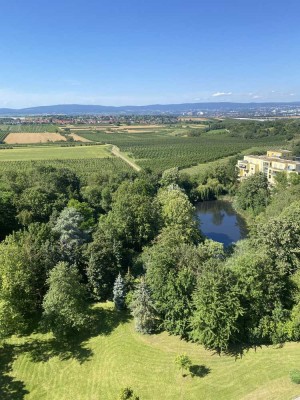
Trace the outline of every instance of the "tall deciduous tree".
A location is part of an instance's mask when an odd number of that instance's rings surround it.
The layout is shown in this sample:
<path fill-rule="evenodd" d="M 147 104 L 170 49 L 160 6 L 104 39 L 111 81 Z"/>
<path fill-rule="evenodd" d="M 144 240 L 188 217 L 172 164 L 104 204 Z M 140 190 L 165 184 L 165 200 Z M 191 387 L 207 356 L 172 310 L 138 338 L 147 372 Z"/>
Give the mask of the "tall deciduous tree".
<path fill-rule="evenodd" d="M 4 336 L 21 332 L 29 325 L 31 319 L 37 310 L 37 295 L 34 284 L 35 280 L 34 272 L 31 267 L 26 256 L 24 248 L 20 244 L 14 236 L 9 236 L 0 245 L 0 335 Z"/>
<path fill-rule="evenodd" d="M 195 218 L 195 210 L 193 206 L 190 202 L 186 194 L 182 192 L 179 188 L 174 188 L 170 187 L 166 189 L 161 189 L 158 194 L 158 200 L 160 204 L 161 208 L 161 213 L 163 222 L 165 226 L 182 233 L 181 234 L 182 238 L 188 241 L 192 241 L 197 242 L 200 240 L 199 230 Z"/>
<path fill-rule="evenodd" d="M 122 255 L 122 243 L 118 240 L 117 236 L 111 226 L 102 222 L 98 229 L 94 234 L 92 243 L 90 243 L 87 251 L 88 263 L 86 268 L 86 272 L 88 280 L 88 286 L 92 297 L 96 300 L 104 300 L 111 299 L 114 281 L 121 267 Z"/>
<path fill-rule="evenodd" d="M 114 227 L 119 239 L 123 242 L 125 247 L 132 248 L 138 251 L 147 243 L 155 237 L 159 227 L 159 217 L 157 204 L 153 195 L 154 190 L 153 186 L 146 181 L 137 178 L 134 182 L 126 181 L 120 185 L 113 197 L 112 210 L 108 213 L 107 218 L 108 223 Z"/>
<path fill-rule="evenodd" d="M 146 271 L 146 280 L 151 290 L 153 300 L 156 308 L 162 321 L 162 327 L 171 333 L 179 335 L 183 337 L 187 337 L 190 327 L 189 319 L 191 314 L 192 306 L 191 297 L 196 284 L 197 275 L 201 274 L 207 260 L 211 258 L 219 259 L 223 255 L 222 245 L 209 241 L 197 246 L 187 244 L 179 240 L 181 236 L 174 231 L 167 231 L 165 230 L 154 245 L 144 251 L 143 258 Z"/>
<path fill-rule="evenodd" d="M 239 292 L 241 301 L 244 311 L 241 335 L 245 341 L 252 343 L 272 342 L 275 337 L 275 330 L 274 325 L 278 319 L 278 313 L 283 313 L 291 307 L 291 292 L 292 286 L 284 264 L 280 262 L 276 263 L 267 255 L 265 246 L 259 247 L 253 247 L 250 241 L 245 241 L 237 249 L 236 253 L 227 263 L 228 268 L 233 271 L 238 280 Z"/>
<path fill-rule="evenodd" d="M 268 181 L 266 176 L 262 173 L 258 173 L 253 175 L 246 178 L 241 184 L 236 194 L 236 200 L 237 206 L 243 210 L 250 210 L 255 216 L 265 209 L 269 201 L 270 193 L 268 187 Z"/>
<path fill-rule="evenodd" d="M 63 337 L 81 330 L 89 323 L 89 310 L 87 300 L 87 295 L 86 286 L 81 282 L 81 278 L 78 271 L 75 266 L 70 266 L 66 263 L 60 261 L 52 270 L 47 281 L 49 288 L 44 298 L 43 305 L 44 310 L 42 317 L 43 325 L 49 329 L 58 337 Z"/>
<path fill-rule="evenodd" d="M 5 235 L 11 233 L 13 229 L 17 228 L 16 209 L 13 200 L 13 192 L 6 188 L 1 185 L 0 188 L 0 224 L 1 230 L 0 235 L 0 239 L 3 239 Z"/>

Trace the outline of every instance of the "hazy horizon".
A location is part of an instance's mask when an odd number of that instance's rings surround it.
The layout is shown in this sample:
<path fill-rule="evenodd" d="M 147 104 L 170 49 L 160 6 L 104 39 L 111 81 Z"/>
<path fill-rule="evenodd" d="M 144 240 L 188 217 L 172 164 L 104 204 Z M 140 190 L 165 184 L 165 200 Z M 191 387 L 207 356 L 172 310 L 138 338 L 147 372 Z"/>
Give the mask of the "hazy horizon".
<path fill-rule="evenodd" d="M 292 101 L 281 102 L 279 101 L 250 101 L 252 102 L 246 101 L 242 102 L 242 101 L 238 102 L 230 101 L 218 101 L 202 102 L 170 103 L 164 103 L 142 104 L 128 104 L 122 105 L 106 104 L 108 105 L 100 104 L 90 104 L 70 103 L 56 104 L 34 105 L 27 107 L 0 107 L 0 109 L 6 109 L 4 108 L 15 110 L 22 110 L 27 108 L 31 109 L 32 108 L 48 107 L 67 106 L 79 106 L 112 107 L 118 108 L 123 107 L 135 107 L 160 106 L 174 105 L 189 104 L 220 104 L 254 104 L 252 105 L 259 104 L 268 104 L 270 103 L 279 104 L 300 103 L 300 100 L 294 100 Z"/>

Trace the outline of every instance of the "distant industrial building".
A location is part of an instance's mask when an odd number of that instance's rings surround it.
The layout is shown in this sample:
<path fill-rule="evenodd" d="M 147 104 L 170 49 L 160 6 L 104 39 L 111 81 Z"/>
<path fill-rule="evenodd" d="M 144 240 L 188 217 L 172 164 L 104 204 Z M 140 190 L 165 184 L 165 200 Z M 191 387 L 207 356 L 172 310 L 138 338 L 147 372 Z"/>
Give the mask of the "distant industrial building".
<path fill-rule="evenodd" d="M 285 150 L 281 150 L 275 151 L 270 149 L 265 156 L 258 156 L 252 155 L 244 156 L 244 159 L 238 161 L 237 167 L 239 171 L 239 175 L 240 181 L 247 177 L 256 173 L 260 172 L 264 173 L 267 177 L 269 183 L 274 185 L 275 181 L 275 177 L 278 172 L 286 172 L 287 174 L 294 173 L 300 174 L 300 162 L 293 156 L 291 151 Z"/>

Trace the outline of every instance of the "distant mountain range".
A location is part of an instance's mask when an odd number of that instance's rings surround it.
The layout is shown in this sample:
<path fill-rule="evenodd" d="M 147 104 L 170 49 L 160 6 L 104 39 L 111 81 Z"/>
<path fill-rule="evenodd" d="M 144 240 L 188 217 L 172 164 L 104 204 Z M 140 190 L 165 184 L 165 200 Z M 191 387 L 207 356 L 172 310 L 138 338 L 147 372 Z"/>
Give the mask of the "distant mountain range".
<path fill-rule="evenodd" d="M 18 109 L 0 108 L 0 115 L 5 116 L 45 115 L 55 115 L 60 114 L 64 115 L 111 114 L 135 114 L 139 115 L 152 114 L 180 114 L 188 112 L 195 112 L 214 113 L 218 112 L 223 113 L 238 112 L 252 112 L 256 110 L 265 110 L 279 109 L 286 110 L 300 107 L 300 102 L 295 102 L 285 103 L 281 102 L 259 103 L 242 103 L 220 102 L 211 102 L 209 103 L 197 103 L 167 104 L 163 105 L 159 104 L 140 106 L 121 106 L 117 107 L 113 106 L 91 105 L 67 104 L 60 105 L 42 106 Z"/>

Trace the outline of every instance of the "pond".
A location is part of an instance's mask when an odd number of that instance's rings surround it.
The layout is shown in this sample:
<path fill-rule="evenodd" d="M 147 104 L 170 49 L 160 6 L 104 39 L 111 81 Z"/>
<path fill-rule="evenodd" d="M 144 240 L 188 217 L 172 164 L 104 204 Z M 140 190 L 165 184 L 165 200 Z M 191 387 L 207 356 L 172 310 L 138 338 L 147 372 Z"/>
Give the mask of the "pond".
<path fill-rule="evenodd" d="M 245 221 L 242 217 L 235 212 L 230 202 L 222 200 L 217 200 L 213 201 L 206 201 L 196 204 L 196 215 L 199 222 L 199 227 L 204 235 L 213 240 L 223 243 L 225 247 L 242 239 L 247 236 L 247 229 Z"/>

